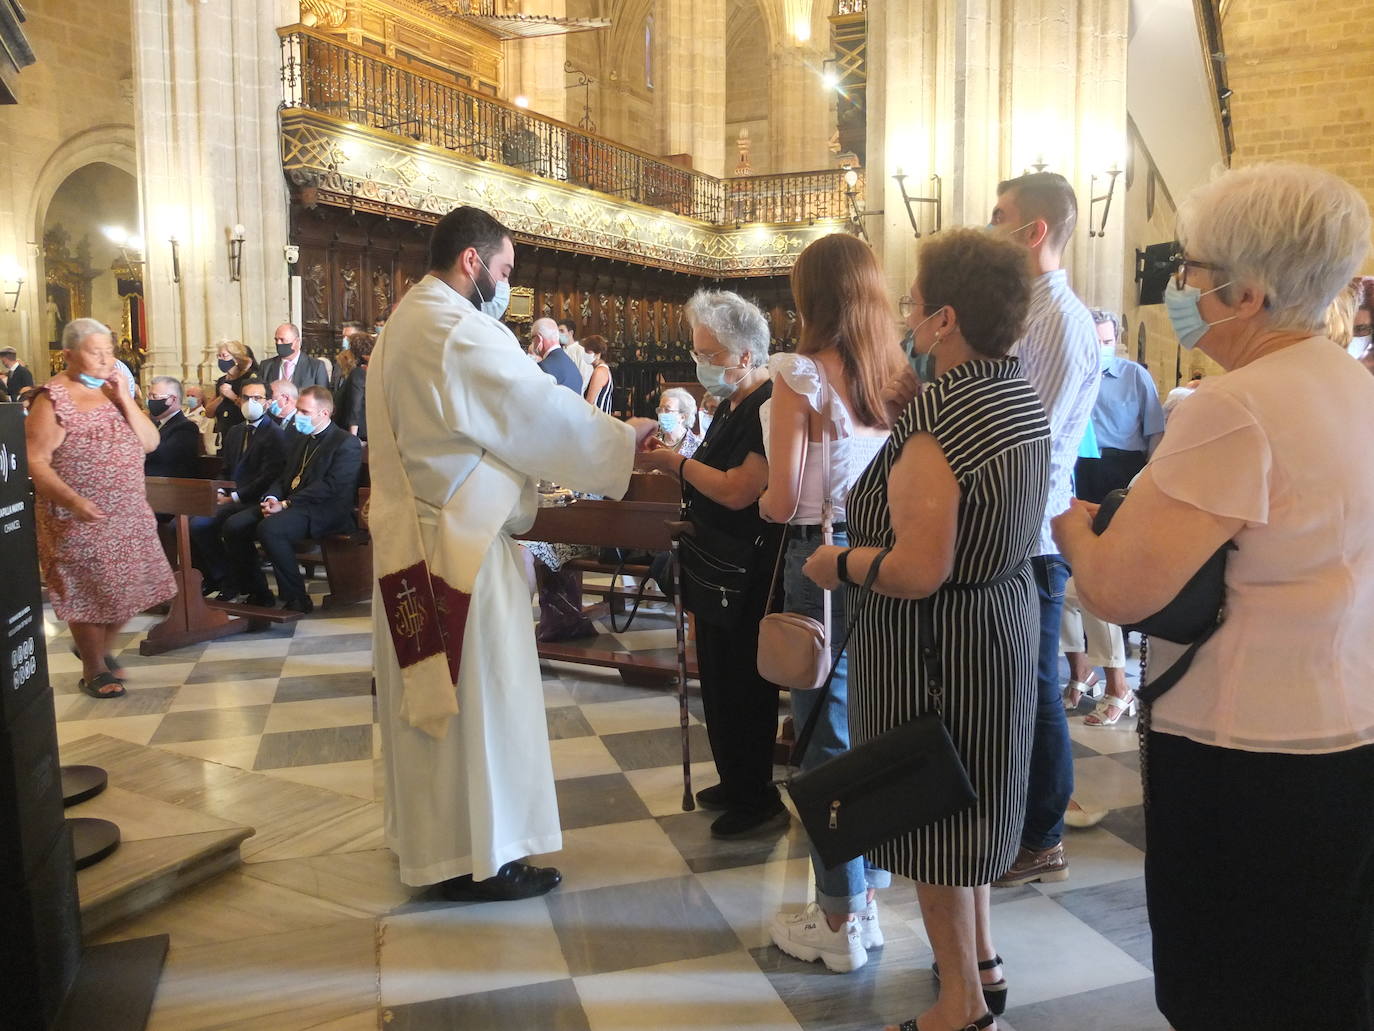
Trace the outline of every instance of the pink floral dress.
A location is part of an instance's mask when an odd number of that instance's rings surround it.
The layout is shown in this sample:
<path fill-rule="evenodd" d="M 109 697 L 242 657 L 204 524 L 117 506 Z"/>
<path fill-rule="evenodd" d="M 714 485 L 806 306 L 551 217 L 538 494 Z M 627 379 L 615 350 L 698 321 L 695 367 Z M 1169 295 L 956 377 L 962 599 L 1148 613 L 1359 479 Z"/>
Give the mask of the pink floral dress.
<path fill-rule="evenodd" d="M 67 435 L 52 457 L 52 469 L 63 482 L 102 510 L 107 518 L 93 523 L 80 522 L 71 511 L 38 494 L 35 505 L 39 555 L 56 617 L 67 622 L 121 625 L 140 611 L 168 600 L 176 594 L 176 583 L 157 536 L 155 518 L 147 502 L 144 481 L 144 451 L 136 435 L 112 401 L 89 411 L 80 411 L 72 401 L 67 385 L 58 377 L 44 387 L 53 404 L 55 416 Z"/>

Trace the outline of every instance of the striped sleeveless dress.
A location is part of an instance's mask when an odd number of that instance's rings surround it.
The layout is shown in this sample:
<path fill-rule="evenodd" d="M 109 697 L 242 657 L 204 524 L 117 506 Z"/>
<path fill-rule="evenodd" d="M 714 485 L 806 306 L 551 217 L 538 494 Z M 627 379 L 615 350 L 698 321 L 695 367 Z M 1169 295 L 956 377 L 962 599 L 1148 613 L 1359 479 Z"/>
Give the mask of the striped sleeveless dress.
<path fill-rule="evenodd" d="M 608 414 L 613 414 L 614 381 L 609 366 L 603 366 L 609 374 L 606 383 L 598 393 L 593 403 L 595 407 Z"/>
<path fill-rule="evenodd" d="M 888 479 L 907 439 L 926 432 L 938 442 L 958 482 L 961 497 L 951 578 L 929 600 L 945 684 L 942 716 L 979 798 L 974 807 L 881 846 L 867 856 L 874 865 L 932 885 L 973 886 L 989 883 L 1013 865 L 1023 824 L 1035 705 L 1039 608 L 1029 560 L 1036 549 L 1047 497 L 1050 462 L 1050 431 L 1041 404 L 1014 359 L 967 361 L 948 372 L 910 403 L 883 450 L 856 482 L 846 502 L 851 546 L 889 547 L 894 541 L 888 505 Z M 875 594 L 860 600 L 858 588 L 849 588 L 848 611 L 857 612 L 850 667 L 851 732 L 854 746 L 934 708 L 922 687 L 925 680 L 918 639 L 918 602 Z"/>

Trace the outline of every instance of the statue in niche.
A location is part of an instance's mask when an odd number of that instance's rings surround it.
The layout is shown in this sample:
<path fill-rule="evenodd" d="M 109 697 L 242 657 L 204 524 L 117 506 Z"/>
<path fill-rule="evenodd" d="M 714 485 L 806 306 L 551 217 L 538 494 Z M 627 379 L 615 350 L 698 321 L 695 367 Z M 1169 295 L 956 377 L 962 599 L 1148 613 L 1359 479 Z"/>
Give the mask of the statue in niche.
<path fill-rule="evenodd" d="M 305 316 L 306 322 L 320 322 L 325 321 L 326 312 L 324 282 L 325 272 L 323 264 L 317 263 L 309 266 L 303 281 Z"/>
<path fill-rule="evenodd" d="M 643 336 L 639 310 L 640 306 L 640 298 L 633 298 L 629 303 L 629 320 L 630 334 L 633 339 L 637 340 Z"/>
<path fill-rule="evenodd" d="M 585 333 L 589 332 L 585 325 L 590 322 L 592 308 L 591 305 L 592 300 L 590 291 L 585 291 L 582 296 L 580 308 L 581 320 L 583 324 L 582 332 Z"/>
<path fill-rule="evenodd" d="M 340 277 L 342 284 L 342 321 L 350 321 L 354 319 L 354 315 L 357 308 L 359 295 L 358 270 L 354 268 L 341 268 Z"/>
<path fill-rule="evenodd" d="M 390 274 L 384 269 L 375 269 L 373 273 L 373 295 L 374 319 L 383 318 L 387 315 L 390 307 Z"/>
<path fill-rule="evenodd" d="M 47 330 L 47 344 L 56 345 L 60 342 L 63 324 L 60 310 L 54 299 L 50 295 L 45 302 L 45 315 Z"/>

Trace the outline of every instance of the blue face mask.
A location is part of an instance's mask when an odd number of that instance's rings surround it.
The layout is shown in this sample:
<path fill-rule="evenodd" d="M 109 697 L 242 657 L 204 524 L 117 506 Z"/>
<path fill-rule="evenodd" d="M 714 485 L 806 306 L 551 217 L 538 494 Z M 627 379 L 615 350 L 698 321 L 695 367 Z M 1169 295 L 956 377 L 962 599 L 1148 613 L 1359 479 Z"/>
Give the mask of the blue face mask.
<path fill-rule="evenodd" d="M 1210 328 L 1238 317 L 1232 316 L 1209 323 L 1202 316 L 1199 309 L 1200 298 L 1229 286 L 1229 282 L 1204 292 L 1193 286 L 1178 287 L 1176 280 L 1171 279 L 1164 292 L 1164 301 L 1169 319 L 1182 347 L 1189 350 L 1193 349 Z"/>
<path fill-rule="evenodd" d="M 304 435 L 313 435 L 315 431 L 315 427 L 311 418 L 298 411 L 294 416 L 293 424 L 296 431 Z"/>
<path fill-rule="evenodd" d="M 495 280 L 485 262 L 479 257 L 479 261 L 493 282 L 493 297 L 489 299 L 483 298 L 480 289 L 474 281 L 474 286 L 477 290 L 480 302 L 479 307 L 482 312 L 497 320 L 501 319 L 508 307 L 510 294 L 510 286 L 508 282 Z"/>
<path fill-rule="evenodd" d="M 78 379 L 86 386 L 92 389 L 101 389 L 107 381 L 104 379 L 83 373 L 78 373 Z"/>
<path fill-rule="evenodd" d="M 906 333 L 902 345 L 914 374 L 921 383 L 929 384 L 936 381 L 936 367 L 933 353 L 939 342 L 938 338 L 928 352 L 915 353 L 915 332 L 932 318 L 939 314 L 938 310 Z"/>
<path fill-rule="evenodd" d="M 275 417 L 281 417 L 282 411 L 280 404 L 275 400 L 273 400 L 268 407 L 268 413 Z"/>
<path fill-rule="evenodd" d="M 727 378 L 728 369 L 708 362 L 698 362 L 696 372 L 699 383 L 710 393 L 717 398 L 724 399 L 730 397 L 736 390 L 739 384 L 730 382 Z"/>
<path fill-rule="evenodd" d="M 677 432 L 681 425 L 681 417 L 680 413 L 672 411 L 658 413 L 658 420 L 659 426 L 663 433 L 668 434 L 673 434 Z"/>

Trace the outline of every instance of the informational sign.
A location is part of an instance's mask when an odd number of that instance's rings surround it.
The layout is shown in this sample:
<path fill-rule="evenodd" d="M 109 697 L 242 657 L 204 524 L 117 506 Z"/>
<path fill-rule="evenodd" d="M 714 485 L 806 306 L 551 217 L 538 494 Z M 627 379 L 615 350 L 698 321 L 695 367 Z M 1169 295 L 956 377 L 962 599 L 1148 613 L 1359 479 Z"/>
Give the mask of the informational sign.
<path fill-rule="evenodd" d="M 43 620 L 32 493 L 24 443 L 24 413 L 21 404 L 0 404 L 0 601 L 0 727 L 8 726 L 47 686 L 46 652 L 44 647 Z"/>

